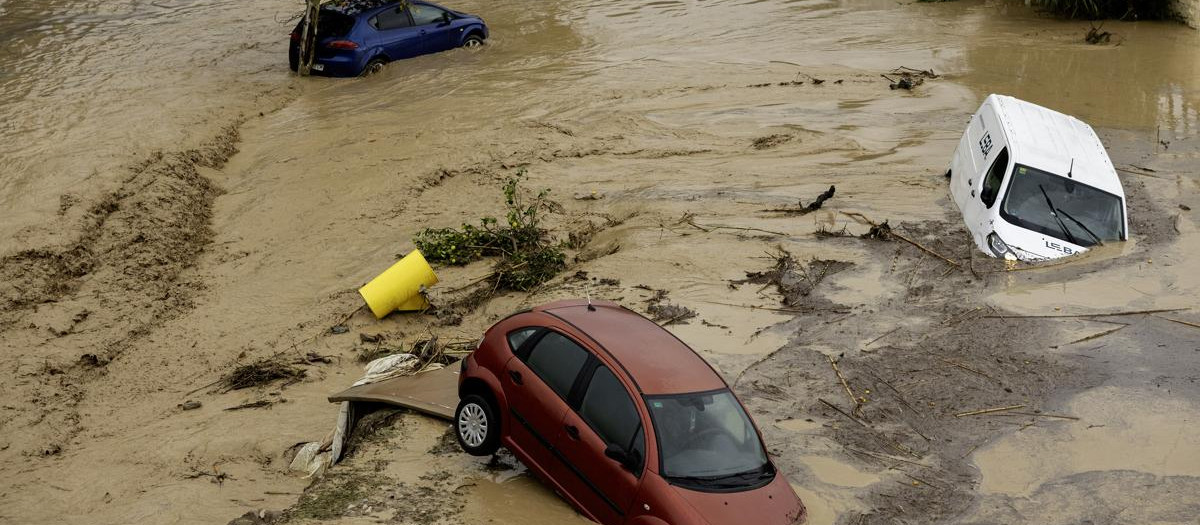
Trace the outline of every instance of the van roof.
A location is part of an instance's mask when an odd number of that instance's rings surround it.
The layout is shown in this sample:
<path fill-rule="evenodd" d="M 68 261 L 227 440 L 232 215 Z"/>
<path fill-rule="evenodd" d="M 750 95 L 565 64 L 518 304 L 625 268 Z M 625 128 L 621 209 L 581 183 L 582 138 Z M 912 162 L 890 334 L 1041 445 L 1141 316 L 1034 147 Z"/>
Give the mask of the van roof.
<path fill-rule="evenodd" d="M 592 301 L 594 310 L 589 310 L 586 300 L 567 300 L 536 307 L 536 311 L 554 316 L 574 326 L 602 347 L 628 374 L 643 395 L 656 395 L 688 393 L 726 388 L 726 383 L 696 352 L 659 325 L 640 315 L 615 303 L 607 301 Z"/>
<path fill-rule="evenodd" d="M 1062 176 L 1072 173 L 1072 179 L 1124 198 L 1124 194 L 1120 181 L 1100 139 L 1089 125 L 1071 116 L 1025 101 L 1009 96 L 993 94 L 988 96 L 985 104 L 991 102 L 1005 130 L 1014 161 L 1023 164 Z"/>

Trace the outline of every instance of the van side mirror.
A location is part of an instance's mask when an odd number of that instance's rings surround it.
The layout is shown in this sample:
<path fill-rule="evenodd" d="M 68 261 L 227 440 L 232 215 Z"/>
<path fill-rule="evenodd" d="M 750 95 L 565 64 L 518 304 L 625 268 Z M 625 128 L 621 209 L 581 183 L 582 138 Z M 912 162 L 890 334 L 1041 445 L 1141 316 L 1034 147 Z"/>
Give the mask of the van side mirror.
<path fill-rule="evenodd" d="M 635 470 L 640 460 L 639 454 L 635 452 L 628 452 L 616 444 L 610 443 L 605 450 L 605 456 L 618 462 L 622 467 L 631 472 Z"/>

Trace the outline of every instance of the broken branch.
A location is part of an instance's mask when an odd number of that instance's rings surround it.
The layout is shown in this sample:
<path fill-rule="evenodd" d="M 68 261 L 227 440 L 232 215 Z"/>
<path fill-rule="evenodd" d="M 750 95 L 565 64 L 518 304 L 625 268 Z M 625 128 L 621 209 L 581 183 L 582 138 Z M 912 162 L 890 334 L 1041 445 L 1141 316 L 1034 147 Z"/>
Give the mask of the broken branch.
<path fill-rule="evenodd" d="M 850 398 L 855 407 L 852 411 L 861 415 L 862 404 L 854 394 L 849 386 L 847 381 L 837 365 L 837 361 L 832 358 L 832 356 L 826 355 L 827 359 L 831 365 L 833 370 Z"/>
<path fill-rule="evenodd" d="M 829 407 L 851 420 L 866 428 L 870 428 L 867 424 L 855 417 L 844 411 L 835 405 L 821 398 L 818 398 L 818 402 L 819 401 Z"/>
<path fill-rule="evenodd" d="M 1108 317 L 1149 314 L 1170 312 L 1185 311 L 1190 310 L 1190 308 L 1175 308 L 1173 309 L 1161 309 L 1113 312 L 1105 313 L 1079 314 L 1046 314 L 1024 315 L 989 315 L 981 316 L 981 318 L 1006 318 L 1010 319 L 1021 318 L 1075 318 L 1098 317 Z"/>
<path fill-rule="evenodd" d="M 1014 410 L 1023 408 L 1027 405 L 1016 405 L 978 410 L 955 414 L 956 418 L 978 415 L 982 415 Z"/>

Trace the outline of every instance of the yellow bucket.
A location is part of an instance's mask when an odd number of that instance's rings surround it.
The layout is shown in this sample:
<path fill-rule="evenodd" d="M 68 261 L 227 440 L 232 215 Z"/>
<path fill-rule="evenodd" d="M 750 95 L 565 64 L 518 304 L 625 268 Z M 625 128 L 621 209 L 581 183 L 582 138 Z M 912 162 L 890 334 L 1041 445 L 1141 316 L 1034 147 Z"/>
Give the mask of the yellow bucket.
<path fill-rule="evenodd" d="M 423 310 L 428 307 L 428 301 L 419 292 L 422 286 L 427 288 L 437 283 L 438 278 L 418 249 L 413 251 L 362 287 L 358 291 L 376 317 L 381 318 L 396 310 L 405 311 Z"/>

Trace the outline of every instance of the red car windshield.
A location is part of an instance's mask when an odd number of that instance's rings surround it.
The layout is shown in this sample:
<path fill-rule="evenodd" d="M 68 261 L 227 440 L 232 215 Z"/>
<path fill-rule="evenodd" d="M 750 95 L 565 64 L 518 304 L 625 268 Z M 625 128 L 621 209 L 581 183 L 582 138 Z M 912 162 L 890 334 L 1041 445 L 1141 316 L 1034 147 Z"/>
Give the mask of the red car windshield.
<path fill-rule="evenodd" d="M 749 487 L 762 484 L 763 480 L 774 476 L 774 469 L 770 464 L 756 431 L 740 404 L 728 389 L 716 391 L 666 396 L 647 396 L 646 401 L 653 420 L 661 461 L 661 474 L 666 478 L 691 484 L 717 488 Z"/>

